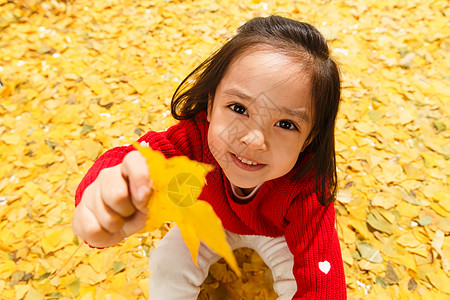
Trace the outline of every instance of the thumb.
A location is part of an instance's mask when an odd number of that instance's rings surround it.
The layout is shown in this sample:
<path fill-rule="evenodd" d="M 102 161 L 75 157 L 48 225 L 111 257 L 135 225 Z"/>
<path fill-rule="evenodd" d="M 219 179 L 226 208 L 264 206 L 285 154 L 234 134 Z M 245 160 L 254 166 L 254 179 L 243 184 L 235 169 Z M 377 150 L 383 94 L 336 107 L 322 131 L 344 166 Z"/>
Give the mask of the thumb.
<path fill-rule="evenodd" d="M 121 169 L 123 177 L 128 181 L 129 190 L 131 195 L 131 200 L 136 209 L 142 212 L 146 213 L 147 207 L 147 203 L 151 192 L 152 180 L 151 181 L 146 159 L 137 151 L 132 151 L 126 155 L 123 161 Z"/>

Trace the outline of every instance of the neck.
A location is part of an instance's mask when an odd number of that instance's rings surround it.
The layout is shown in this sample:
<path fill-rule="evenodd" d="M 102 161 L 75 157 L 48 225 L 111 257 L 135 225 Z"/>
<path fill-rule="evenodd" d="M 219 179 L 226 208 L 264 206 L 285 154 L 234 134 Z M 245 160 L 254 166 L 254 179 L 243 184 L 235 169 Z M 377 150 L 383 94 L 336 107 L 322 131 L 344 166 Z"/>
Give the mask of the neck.
<path fill-rule="evenodd" d="M 240 196 L 244 197 L 249 195 L 255 188 L 256 187 L 250 188 L 245 188 L 237 187 L 236 185 L 236 190 L 239 195 Z"/>

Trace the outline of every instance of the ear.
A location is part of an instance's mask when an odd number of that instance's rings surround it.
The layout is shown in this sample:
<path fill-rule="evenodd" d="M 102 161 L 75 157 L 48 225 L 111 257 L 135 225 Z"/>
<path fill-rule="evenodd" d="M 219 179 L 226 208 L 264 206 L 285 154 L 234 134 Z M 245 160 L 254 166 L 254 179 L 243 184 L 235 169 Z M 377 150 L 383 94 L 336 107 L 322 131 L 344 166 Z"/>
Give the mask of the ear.
<path fill-rule="evenodd" d="M 208 98 L 207 113 L 207 121 L 210 122 L 211 122 L 212 109 L 213 103 L 213 98 L 211 94 L 208 94 Z"/>

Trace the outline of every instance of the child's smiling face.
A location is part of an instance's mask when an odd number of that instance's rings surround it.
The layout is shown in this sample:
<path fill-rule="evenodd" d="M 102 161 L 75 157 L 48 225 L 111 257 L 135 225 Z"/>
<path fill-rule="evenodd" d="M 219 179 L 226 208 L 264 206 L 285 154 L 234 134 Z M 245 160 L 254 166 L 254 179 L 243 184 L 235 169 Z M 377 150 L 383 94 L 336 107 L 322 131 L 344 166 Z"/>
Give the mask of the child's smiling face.
<path fill-rule="evenodd" d="M 248 192 L 259 184 L 282 176 L 289 172 L 295 165 L 301 151 L 307 146 L 305 142 L 311 130 L 313 119 L 311 108 L 311 88 L 309 72 L 302 70 L 302 64 L 272 48 L 260 46 L 255 49 L 247 50 L 231 63 L 217 88 L 214 96 L 213 105 L 208 105 L 208 119 L 210 123 L 208 135 L 209 148 L 225 173 L 230 182 Z"/>

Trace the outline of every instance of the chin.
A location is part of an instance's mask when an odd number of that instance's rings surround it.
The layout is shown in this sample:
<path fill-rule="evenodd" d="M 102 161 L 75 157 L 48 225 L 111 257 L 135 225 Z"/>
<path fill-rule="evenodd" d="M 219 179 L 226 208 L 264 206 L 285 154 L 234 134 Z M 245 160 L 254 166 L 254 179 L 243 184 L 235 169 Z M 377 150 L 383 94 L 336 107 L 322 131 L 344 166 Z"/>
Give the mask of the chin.
<path fill-rule="evenodd" d="M 230 180 L 230 178 L 229 177 L 230 182 L 234 184 L 236 186 L 240 188 L 249 189 L 254 188 L 263 182 L 249 182 L 246 180 L 245 179 L 248 179 L 248 177 L 243 180 L 242 178 L 235 180 Z"/>

